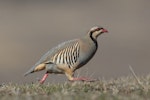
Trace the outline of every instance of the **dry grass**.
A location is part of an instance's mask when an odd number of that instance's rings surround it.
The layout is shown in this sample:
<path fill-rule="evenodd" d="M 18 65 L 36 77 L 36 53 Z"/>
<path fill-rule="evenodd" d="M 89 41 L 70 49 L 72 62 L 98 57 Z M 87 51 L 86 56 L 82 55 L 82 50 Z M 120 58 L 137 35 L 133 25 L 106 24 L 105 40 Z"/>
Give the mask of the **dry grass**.
<path fill-rule="evenodd" d="M 52 83 L 41 85 L 37 84 L 39 83 L 29 84 L 21 84 L 21 85 L 9 83 L 10 84 L 4 84 L 0 85 L 0 100 L 43 100 L 41 99 L 48 100 L 84 100 L 82 99 L 89 100 L 100 100 L 98 99 L 107 100 L 149 100 L 150 96 L 150 75 L 143 77 L 138 77 L 136 76 L 140 82 L 141 83 L 140 84 L 138 83 L 134 76 L 126 77 L 124 77 L 116 79 L 107 80 L 107 81 L 103 79 L 96 82 L 67 82 L 59 84 L 60 83 L 54 84 L 50 84 Z M 142 87 L 143 85 L 144 86 L 144 88 Z"/>

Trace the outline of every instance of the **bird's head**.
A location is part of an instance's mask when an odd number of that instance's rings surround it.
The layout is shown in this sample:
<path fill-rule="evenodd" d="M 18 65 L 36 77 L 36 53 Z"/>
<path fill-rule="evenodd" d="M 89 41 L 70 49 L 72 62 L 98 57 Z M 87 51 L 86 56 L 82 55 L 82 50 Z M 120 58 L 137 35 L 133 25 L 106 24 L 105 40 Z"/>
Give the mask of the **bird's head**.
<path fill-rule="evenodd" d="M 88 31 L 89 36 L 95 39 L 97 39 L 97 37 L 103 33 L 108 33 L 108 31 L 102 27 L 96 27 L 98 26 L 91 28 L 89 32 Z"/>

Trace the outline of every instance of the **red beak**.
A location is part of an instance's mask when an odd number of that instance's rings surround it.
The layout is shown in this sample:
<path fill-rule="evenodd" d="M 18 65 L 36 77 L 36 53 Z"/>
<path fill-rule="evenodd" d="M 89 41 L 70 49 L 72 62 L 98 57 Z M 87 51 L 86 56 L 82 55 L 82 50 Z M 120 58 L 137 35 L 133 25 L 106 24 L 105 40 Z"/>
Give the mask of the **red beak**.
<path fill-rule="evenodd" d="M 102 31 L 103 33 L 107 33 L 109 32 L 105 29 L 103 29 Z"/>

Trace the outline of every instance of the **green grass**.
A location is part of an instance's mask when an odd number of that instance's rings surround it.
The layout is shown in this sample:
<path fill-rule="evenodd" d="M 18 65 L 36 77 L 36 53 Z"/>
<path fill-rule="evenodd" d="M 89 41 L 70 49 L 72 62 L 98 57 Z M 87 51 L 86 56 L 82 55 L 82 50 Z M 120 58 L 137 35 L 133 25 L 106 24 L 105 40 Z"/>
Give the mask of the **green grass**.
<path fill-rule="evenodd" d="M 69 82 L 52 84 L 50 83 L 41 85 L 37 83 L 31 84 L 12 84 L 14 83 L 4 84 L 0 85 L 0 100 L 84 100 L 82 99 L 87 100 L 150 100 L 150 75 L 143 77 L 138 77 L 138 78 L 141 83 L 139 84 L 137 81 L 135 77 L 124 77 L 116 79 L 107 80 L 107 81 L 103 79 L 96 82 Z"/>

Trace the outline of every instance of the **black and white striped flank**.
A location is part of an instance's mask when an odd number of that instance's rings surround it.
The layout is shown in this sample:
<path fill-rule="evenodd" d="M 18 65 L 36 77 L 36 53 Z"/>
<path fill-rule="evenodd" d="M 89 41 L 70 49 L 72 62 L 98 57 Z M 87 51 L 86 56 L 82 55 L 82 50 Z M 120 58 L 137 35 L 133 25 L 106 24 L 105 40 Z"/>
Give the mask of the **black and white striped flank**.
<path fill-rule="evenodd" d="M 72 68 L 73 66 L 77 61 L 79 57 L 80 46 L 78 42 L 75 42 L 75 43 L 59 51 L 55 54 L 53 55 L 51 59 L 53 63 L 58 64 L 63 64 L 68 65 L 69 68 Z"/>

